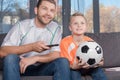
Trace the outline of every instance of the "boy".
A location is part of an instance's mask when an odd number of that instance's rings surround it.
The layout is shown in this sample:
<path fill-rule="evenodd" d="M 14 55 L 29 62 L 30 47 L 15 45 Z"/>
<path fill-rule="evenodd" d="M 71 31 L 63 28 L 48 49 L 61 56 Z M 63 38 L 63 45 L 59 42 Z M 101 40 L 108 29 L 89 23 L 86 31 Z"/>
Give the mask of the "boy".
<path fill-rule="evenodd" d="M 63 39 L 62 40 L 60 44 L 61 52 L 61 57 L 67 58 L 69 61 L 70 62 L 71 76 L 72 79 L 70 80 L 81 80 L 81 74 L 86 74 L 86 73 L 92 76 L 93 80 L 107 80 L 107 79 L 103 71 L 99 66 L 102 66 L 103 64 L 103 60 L 101 60 L 101 62 L 96 66 L 93 67 L 95 68 L 90 68 L 90 67 L 86 62 L 85 64 L 82 60 L 78 61 L 77 60 L 75 55 L 79 44 L 85 41 L 94 41 L 89 37 L 84 35 L 85 32 L 87 27 L 87 21 L 83 14 L 79 13 L 75 13 L 71 16 L 70 21 L 70 23 L 69 28 L 72 34 L 73 35 L 68 36 Z"/>

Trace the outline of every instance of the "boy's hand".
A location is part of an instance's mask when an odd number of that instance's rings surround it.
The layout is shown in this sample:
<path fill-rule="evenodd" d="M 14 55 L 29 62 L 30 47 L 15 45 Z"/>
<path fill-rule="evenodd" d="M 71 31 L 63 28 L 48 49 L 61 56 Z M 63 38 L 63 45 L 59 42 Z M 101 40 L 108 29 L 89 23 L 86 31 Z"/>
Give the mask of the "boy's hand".
<path fill-rule="evenodd" d="M 100 62 L 93 67 L 96 67 L 103 66 L 104 64 L 104 58 L 102 58 Z"/>
<path fill-rule="evenodd" d="M 78 63 L 79 66 L 81 67 L 85 65 L 86 64 L 81 58 Z"/>
<path fill-rule="evenodd" d="M 70 65 L 70 68 L 74 70 L 79 69 L 80 69 L 79 65 L 76 63 L 72 63 L 74 64 Z"/>
<path fill-rule="evenodd" d="M 90 67 L 90 65 L 88 63 L 84 63 L 86 64 L 82 66 L 82 68 L 87 69 L 91 68 Z"/>
<path fill-rule="evenodd" d="M 103 66 L 104 62 L 104 61 L 103 57 L 100 62 L 98 64 L 90 65 L 86 63 L 87 64 L 82 67 L 83 68 L 87 69 L 91 68 L 95 68 L 101 66 Z"/>
<path fill-rule="evenodd" d="M 85 61 L 84 63 L 81 58 L 79 61 L 76 59 L 74 60 L 76 60 L 71 66 L 70 64 L 70 68 L 74 69 L 74 70 L 82 68 L 83 65 L 85 65 Z"/>

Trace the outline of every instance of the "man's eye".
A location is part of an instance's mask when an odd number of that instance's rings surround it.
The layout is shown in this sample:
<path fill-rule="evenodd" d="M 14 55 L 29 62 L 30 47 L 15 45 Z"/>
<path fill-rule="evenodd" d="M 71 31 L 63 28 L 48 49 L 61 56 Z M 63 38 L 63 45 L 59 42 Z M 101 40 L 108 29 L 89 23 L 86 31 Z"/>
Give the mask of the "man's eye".
<path fill-rule="evenodd" d="M 56 12 L 54 11 L 56 10 L 51 10 L 52 13 Z"/>
<path fill-rule="evenodd" d="M 74 23 L 74 25 L 77 25 L 79 23 Z"/>
<path fill-rule="evenodd" d="M 42 9 L 47 10 L 47 8 L 46 7 L 42 7 Z"/>

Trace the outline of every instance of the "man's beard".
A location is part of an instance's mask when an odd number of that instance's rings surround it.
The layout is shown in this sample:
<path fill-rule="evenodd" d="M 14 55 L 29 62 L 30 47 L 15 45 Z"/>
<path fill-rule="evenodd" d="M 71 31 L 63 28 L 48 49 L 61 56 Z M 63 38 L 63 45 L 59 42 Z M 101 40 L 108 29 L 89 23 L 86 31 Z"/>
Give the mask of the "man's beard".
<path fill-rule="evenodd" d="M 50 22 L 45 23 L 39 15 L 37 15 L 37 18 L 40 24 L 41 23 L 42 25 L 46 25 L 48 24 L 53 20 L 48 21 Z"/>

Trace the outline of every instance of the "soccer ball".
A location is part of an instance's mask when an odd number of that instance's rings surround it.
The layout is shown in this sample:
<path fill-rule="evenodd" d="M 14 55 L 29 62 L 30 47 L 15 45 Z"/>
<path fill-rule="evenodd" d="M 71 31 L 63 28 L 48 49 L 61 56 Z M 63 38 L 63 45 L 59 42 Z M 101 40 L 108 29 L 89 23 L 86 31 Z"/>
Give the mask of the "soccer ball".
<path fill-rule="evenodd" d="M 85 62 L 86 62 L 90 65 L 94 65 L 100 62 L 103 57 L 103 51 L 101 46 L 97 43 L 93 41 L 87 41 L 89 42 L 84 42 L 80 44 L 77 50 L 76 55 L 77 59 L 81 59 Z"/>

